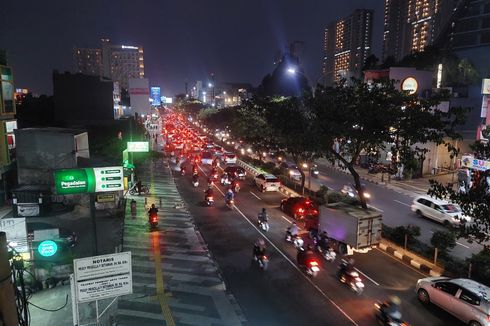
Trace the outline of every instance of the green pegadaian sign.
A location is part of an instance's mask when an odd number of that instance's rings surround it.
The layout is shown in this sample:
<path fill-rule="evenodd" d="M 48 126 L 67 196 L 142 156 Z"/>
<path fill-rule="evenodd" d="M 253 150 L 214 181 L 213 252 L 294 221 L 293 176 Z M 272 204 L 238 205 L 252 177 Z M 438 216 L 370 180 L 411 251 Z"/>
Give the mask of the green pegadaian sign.
<path fill-rule="evenodd" d="M 56 253 L 58 249 L 57 243 L 51 240 L 44 240 L 46 241 L 42 241 L 38 246 L 38 251 L 41 256 L 46 257 L 50 257 L 56 254 Z"/>
<path fill-rule="evenodd" d="M 54 171 L 54 178 L 56 193 L 60 195 L 102 192 L 124 190 L 123 173 L 123 166 L 116 166 L 114 167 L 92 168 L 72 169 L 60 170 Z"/>

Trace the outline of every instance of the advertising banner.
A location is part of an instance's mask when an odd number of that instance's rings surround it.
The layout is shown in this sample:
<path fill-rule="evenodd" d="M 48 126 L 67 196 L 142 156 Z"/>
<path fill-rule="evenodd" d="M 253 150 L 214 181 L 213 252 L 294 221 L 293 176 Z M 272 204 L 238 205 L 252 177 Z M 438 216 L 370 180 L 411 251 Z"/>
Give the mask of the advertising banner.
<path fill-rule="evenodd" d="M 488 161 L 477 159 L 472 156 L 463 156 L 461 160 L 461 166 L 463 167 L 467 167 L 467 168 L 481 171 L 485 171 L 489 169 L 490 169 L 490 161 Z"/>
<path fill-rule="evenodd" d="M 149 142 L 145 141 L 143 142 L 128 142 L 127 145 L 127 151 L 130 152 L 149 152 Z"/>
<path fill-rule="evenodd" d="M 482 82 L 482 94 L 485 95 L 490 95 L 490 79 L 483 79 Z"/>
<path fill-rule="evenodd" d="M 160 106 L 161 104 L 161 88 L 159 87 L 151 87 L 150 92 L 151 97 L 153 106 Z"/>
<path fill-rule="evenodd" d="M 58 170 L 54 172 L 54 178 L 56 193 L 59 195 L 101 192 L 124 190 L 123 183 L 123 166 L 116 166 L 114 167 L 92 168 Z"/>
<path fill-rule="evenodd" d="M 6 232 L 7 241 L 9 245 L 19 252 L 29 252 L 27 238 L 26 219 L 22 217 L 21 218 L 6 218 L 0 219 L 0 231 Z"/>

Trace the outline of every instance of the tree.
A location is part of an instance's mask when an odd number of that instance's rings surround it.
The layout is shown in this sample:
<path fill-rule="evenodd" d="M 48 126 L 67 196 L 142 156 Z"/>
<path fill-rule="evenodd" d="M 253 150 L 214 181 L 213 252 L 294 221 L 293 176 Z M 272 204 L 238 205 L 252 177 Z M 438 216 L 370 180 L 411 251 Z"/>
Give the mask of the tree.
<path fill-rule="evenodd" d="M 466 238 L 479 243 L 490 249 L 487 243 L 490 239 L 490 188 L 489 184 L 490 176 L 490 170 L 485 171 L 473 171 L 473 186 L 466 192 L 461 192 L 454 190 L 452 185 L 445 185 L 434 180 L 429 181 L 431 185 L 428 194 L 437 198 L 446 200 L 459 205 L 465 215 L 469 216 L 472 220 L 469 225 L 463 224 L 457 231 L 457 236 Z M 490 145 L 487 143 L 477 142 L 472 147 L 475 158 L 486 159 L 490 156 Z"/>
<path fill-rule="evenodd" d="M 315 129 L 319 130 L 321 134 L 320 138 L 323 142 L 325 155 L 333 161 L 341 162 L 351 173 L 363 207 L 367 208 L 360 181 L 360 177 L 356 170 L 355 165 L 363 151 L 367 153 L 391 150 L 395 165 L 400 166 L 403 161 L 417 155 L 421 156 L 425 155 L 425 150 L 414 145 L 432 142 L 439 144 L 449 144 L 445 137 L 453 138 L 458 136 L 454 131 L 454 127 L 461 122 L 460 110 L 454 108 L 445 113 L 436 108 L 442 99 L 444 94 L 435 94 L 431 97 L 422 99 L 396 89 L 393 81 L 381 83 L 375 86 L 371 86 L 359 80 L 354 80 L 348 86 L 344 79 L 333 87 L 324 88 L 318 86 L 314 97 L 307 98 L 315 123 Z M 447 150 L 456 150 L 449 145 Z"/>
<path fill-rule="evenodd" d="M 454 233 L 449 231 L 435 231 L 432 236 L 430 241 L 432 245 L 436 248 L 442 253 L 446 253 L 447 249 L 451 249 L 455 247 L 456 243 L 456 238 Z"/>

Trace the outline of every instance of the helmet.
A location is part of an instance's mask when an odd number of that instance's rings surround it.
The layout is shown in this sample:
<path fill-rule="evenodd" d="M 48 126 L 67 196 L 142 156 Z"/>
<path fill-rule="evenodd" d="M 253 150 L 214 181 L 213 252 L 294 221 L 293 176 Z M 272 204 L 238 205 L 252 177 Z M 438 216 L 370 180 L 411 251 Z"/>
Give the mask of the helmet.
<path fill-rule="evenodd" d="M 265 245 L 265 241 L 261 238 L 259 240 L 258 238 L 258 243 L 260 246 L 264 246 Z"/>
<path fill-rule="evenodd" d="M 154 202 L 151 206 L 151 208 L 155 208 L 155 205 Z"/>
<path fill-rule="evenodd" d="M 230 187 L 228 190 L 228 193 L 233 193 L 233 191 Z"/>
<path fill-rule="evenodd" d="M 395 295 L 391 296 L 390 297 L 391 304 L 392 303 L 395 305 L 400 305 L 401 303 L 401 301 L 399 297 Z"/>
<path fill-rule="evenodd" d="M 348 261 L 349 264 L 352 265 L 353 265 L 355 261 L 354 260 L 353 258 L 350 258 Z"/>
<path fill-rule="evenodd" d="M 266 213 L 264 212 L 266 212 L 266 208 L 262 208 L 262 212 Z"/>

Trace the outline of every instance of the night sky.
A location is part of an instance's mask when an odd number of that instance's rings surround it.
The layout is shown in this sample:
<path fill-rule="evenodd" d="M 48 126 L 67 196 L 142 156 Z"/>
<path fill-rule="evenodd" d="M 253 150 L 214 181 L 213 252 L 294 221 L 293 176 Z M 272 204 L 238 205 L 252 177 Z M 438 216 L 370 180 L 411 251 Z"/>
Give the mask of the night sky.
<path fill-rule="evenodd" d="M 210 72 L 214 72 L 216 82 L 249 82 L 257 86 L 265 75 L 273 70 L 273 56 L 290 41 L 299 40 L 306 42 L 303 63 L 308 77 L 313 85 L 321 76 L 323 30 L 330 21 L 346 16 L 355 8 L 370 8 L 375 10 L 373 36 L 374 53 L 379 56 L 381 51 L 384 0 L 154 0 L 62 0 L 33 0 L 15 1 L 1 0 L 0 5 L 0 48 L 6 49 L 9 63 L 14 69 L 15 87 L 28 88 L 38 94 L 52 94 L 51 74 L 53 69 L 61 71 L 73 71 L 72 48 L 76 46 L 85 47 L 99 47 L 99 38 L 106 37 L 116 44 L 143 45 L 145 53 L 145 74 L 150 80 L 150 86 L 162 86 L 162 94 L 171 95 L 184 92 L 184 84 L 187 80 L 190 84 L 199 79 L 205 81 Z"/>

